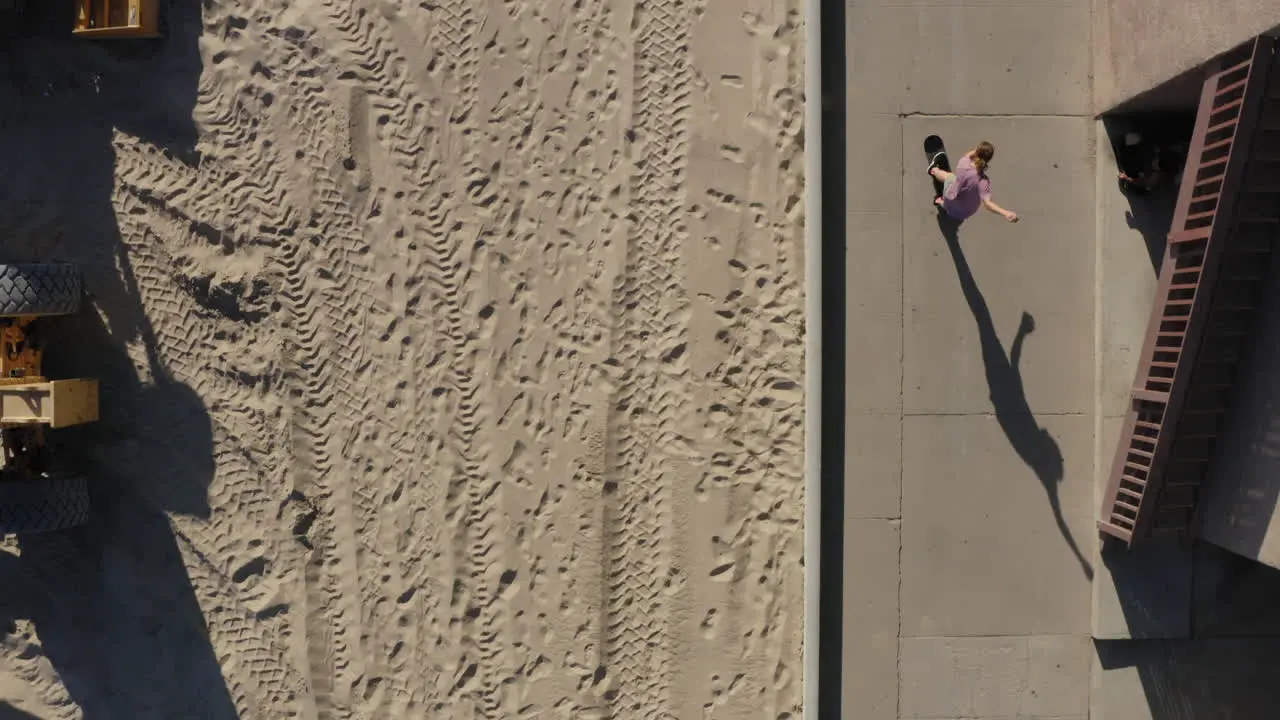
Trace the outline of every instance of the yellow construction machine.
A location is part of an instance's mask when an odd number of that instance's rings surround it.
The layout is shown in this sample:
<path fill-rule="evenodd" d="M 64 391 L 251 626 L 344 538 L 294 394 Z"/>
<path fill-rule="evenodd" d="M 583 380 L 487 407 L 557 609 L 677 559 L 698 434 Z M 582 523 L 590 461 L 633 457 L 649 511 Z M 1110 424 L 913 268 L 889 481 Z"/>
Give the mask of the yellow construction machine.
<path fill-rule="evenodd" d="M 0 264 L 0 443 L 3 447 L 3 465 L 0 469 L 0 534 L 56 531 L 84 524 L 89 512 L 88 486 L 84 476 L 55 470 L 45 435 L 45 427 L 60 428 L 98 420 L 98 382 L 94 379 L 52 380 L 44 376 L 41 325 L 47 317 L 78 313 L 82 297 L 82 281 L 78 266 L 60 263 L 34 263 L 30 264 Z"/>

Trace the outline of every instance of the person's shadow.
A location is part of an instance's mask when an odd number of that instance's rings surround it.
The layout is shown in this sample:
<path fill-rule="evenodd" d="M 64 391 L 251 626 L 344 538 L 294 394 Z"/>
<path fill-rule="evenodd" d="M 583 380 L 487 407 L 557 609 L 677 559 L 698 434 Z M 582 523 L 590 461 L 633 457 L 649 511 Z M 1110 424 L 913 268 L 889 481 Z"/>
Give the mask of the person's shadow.
<path fill-rule="evenodd" d="M 977 285 L 959 243 L 959 223 L 944 212 L 938 212 L 938 224 L 954 262 L 964 297 L 978 326 L 982 357 L 991 400 L 997 421 L 1016 453 L 1029 466 L 1045 489 L 1058 528 L 1088 578 L 1092 579 L 1093 571 L 1065 522 L 1058 489 L 1064 477 L 1064 461 L 1058 444 L 1048 431 L 1039 425 L 1026 399 L 1019 364 L 1025 339 L 1035 328 L 1033 316 L 1025 312 L 1007 355 L 997 333 L 987 304 Z"/>

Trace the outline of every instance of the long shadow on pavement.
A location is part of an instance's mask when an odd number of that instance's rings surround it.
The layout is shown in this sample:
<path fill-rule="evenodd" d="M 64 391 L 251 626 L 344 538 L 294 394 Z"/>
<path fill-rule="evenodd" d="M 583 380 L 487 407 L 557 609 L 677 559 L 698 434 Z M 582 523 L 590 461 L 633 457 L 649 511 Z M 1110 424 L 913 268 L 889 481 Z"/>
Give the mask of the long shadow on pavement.
<path fill-rule="evenodd" d="M 1044 487 L 1058 528 L 1087 576 L 1092 579 L 1093 571 L 1065 522 L 1058 490 L 1064 476 L 1064 461 L 1058 444 L 1048 431 L 1039 425 L 1027 401 L 1020 372 L 1019 363 L 1025 338 L 1036 328 L 1032 316 L 1024 312 L 1016 335 L 1007 354 L 1000 340 L 984 297 L 978 287 L 959 243 L 959 223 L 943 213 L 938 213 L 938 224 L 952 257 L 966 302 L 978 326 L 982 357 L 991 400 L 997 421 L 1015 451 L 1034 473 Z"/>
<path fill-rule="evenodd" d="M 20 554 L 0 553 L 0 614 L 31 620 L 45 655 L 72 699 L 87 718 L 233 718 L 238 716 L 213 649 L 168 512 L 206 518 L 211 514 L 207 495 L 214 471 L 212 421 L 201 397 L 166 368 L 115 214 L 115 132 L 127 133 L 185 162 L 195 162 L 193 112 L 202 67 L 198 43 L 203 26 L 200 2 L 175 0 L 167 5 L 168 32 L 162 41 L 89 42 L 69 36 L 71 3 L 42 3 L 30 31 L 0 48 L 0 154 L 7 162 L 0 181 L 0 262 L 65 260 L 82 266 L 88 301 L 80 315 L 49 320 L 45 366 L 51 377 L 96 377 L 101 383 L 99 422 L 49 433 L 57 463 L 88 476 L 91 486 L 91 520 L 86 526 L 62 533 L 19 537 Z"/>

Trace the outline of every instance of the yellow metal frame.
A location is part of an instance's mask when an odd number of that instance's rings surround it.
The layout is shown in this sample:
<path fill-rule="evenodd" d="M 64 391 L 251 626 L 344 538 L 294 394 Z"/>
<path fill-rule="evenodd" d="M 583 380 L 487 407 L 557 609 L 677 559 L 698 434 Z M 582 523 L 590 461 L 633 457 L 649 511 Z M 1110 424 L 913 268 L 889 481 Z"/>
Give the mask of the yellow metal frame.
<path fill-rule="evenodd" d="M 94 379 L 69 379 L 14 385 L 0 386 L 0 425 L 9 426 L 45 424 L 53 428 L 59 428 L 97 421 L 99 417 L 98 381 Z"/>
<path fill-rule="evenodd" d="M 34 318 L 28 317 L 17 318 L 12 324 L 0 326 L 0 385 L 40 382 L 44 381 L 41 371 L 42 354 L 40 350 L 31 346 L 27 341 L 27 328 Z"/>
<path fill-rule="evenodd" d="M 161 36 L 159 25 L 159 0 L 76 0 L 75 24 L 72 33 L 77 36 L 90 39 L 97 38 L 111 39 L 118 38 L 153 38 Z"/>
<path fill-rule="evenodd" d="M 47 424 L 54 428 L 64 427 L 98 420 L 98 381 L 93 379 L 47 380 L 42 374 L 42 353 L 30 339 L 28 330 L 34 319 L 31 315 L 15 318 L 0 327 L 0 427 L 11 427 Z"/>

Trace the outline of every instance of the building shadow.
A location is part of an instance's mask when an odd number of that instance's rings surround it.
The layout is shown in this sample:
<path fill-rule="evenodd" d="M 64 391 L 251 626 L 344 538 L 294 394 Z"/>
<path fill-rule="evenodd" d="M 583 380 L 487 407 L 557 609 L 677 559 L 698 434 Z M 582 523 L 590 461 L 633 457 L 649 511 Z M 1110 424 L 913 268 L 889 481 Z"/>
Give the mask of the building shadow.
<path fill-rule="evenodd" d="M 1146 717 L 1156 720 L 1184 720 L 1204 718 L 1271 718 L 1280 702 L 1280 687 L 1273 680 L 1280 675 L 1280 615 L 1274 611 L 1280 601 L 1280 571 L 1200 540 L 1158 536 L 1130 550 L 1109 539 L 1103 546 L 1101 555 L 1116 592 L 1116 598 L 1131 639 L 1095 640 L 1095 649 L 1102 672 L 1093 691 L 1108 715 Z"/>
<path fill-rule="evenodd" d="M 85 718 L 146 717 L 231 718 L 238 716 L 220 668 L 168 514 L 208 518 L 208 491 L 214 472 L 212 419 L 200 396 L 168 369 L 144 303 L 144 292 L 116 221 L 116 135 L 130 136 L 183 163 L 199 163 L 193 114 L 202 67 L 198 42 L 204 25 L 200 0 L 176 0 L 162 5 L 166 37 L 143 41 L 88 41 L 70 36 L 72 3 L 31 3 L 22 33 L 0 48 L 0 154 L 7 168 L 0 178 L 0 262 L 66 261 L 82 267 L 87 300 L 80 315 L 46 320 L 46 373 L 53 377 L 92 377 L 100 379 L 100 421 L 49 433 L 56 464 L 90 478 L 92 516 L 86 526 L 61 533 L 18 537 L 19 555 L 0 554 L 0 576 L 7 578 L 0 613 L 31 620 L 46 656 Z"/>
<path fill-rule="evenodd" d="M 1273 679 L 1280 675 L 1280 617 L 1274 609 L 1280 600 L 1280 571 L 1199 541 L 1193 543 L 1145 545 L 1129 550 L 1109 544 L 1102 554 L 1120 595 L 1125 620 L 1136 639 L 1094 641 L 1103 676 L 1093 690 L 1111 715 L 1146 717 L 1156 720 L 1187 720 L 1203 718 L 1272 718 L 1280 699 L 1280 687 Z M 1124 676 L 1136 672 L 1139 686 Z"/>
<path fill-rule="evenodd" d="M 1280 557 L 1270 531 L 1276 523 L 1277 506 L 1280 502 L 1280 385 L 1275 378 L 1274 369 L 1280 361 L 1280 292 L 1274 291 L 1280 279 L 1280 257 L 1273 257 L 1266 279 L 1266 291 L 1257 308 L 1250 342 L 1237 365 L 1236 386 L 1205 482 L 1206 489 L 1201 500 L 1201 531 L 1204 537 L 1246 557 L 1257 558 L 1265 555 L 1274 560 Z"/>
<path fill-rule="evenodd" d="M 1133 636 L 1173 638 L 1097 641 L 1098 657 L 1104 670 L 1136 670 L 1150 717 L 1157 720 L 1272 717 L 1280 703 L 1280 634 L 1280 571 L 1251 559 L 1262 554 L 1280 493 L 1280 397 L 1270 373 L 1280 359 L 1279 325 L 1274 320 L 1280 297 L 1270 292 L 1259 312 L 1252 347 L 1241 360 L 1233 405 L 1218 441 L 1201 500 L 1199 539 L 1189 541 L 1154 538 L 1131 550 L 1107 541 L 1101 553 L 1115 587 L 1127 627 Z M 1271 286 L 1280 278 L 1280 266 L 1272 263 Z"/>
<path fill-rule="evenodd" d="M 1149 256 L 1154 274 L 1158 277 L 1167 248 L 1167 241 L 1177 197 L 1177 187 L 1166 186 L 1155 189 L 1145 196 L 1126 195 L 1130 209 L 1124 213 L 1128 227 L 1140 233 Z"/>
<path fill-rule="evenodd" d="M 986 301 L 978 287 L 959 243 L 960 223 L 943 212 L 937 212 L 938 224 L 954 263 L 965 300 L 978 327 L 981 351 L 989 394 L 997 421 L 1013 449 L 1034 474 L 1044 488 L 1057 526 L 1087 577 L 1092 578 L 1093 571 L 1066 523 L 1062 509 L 1059 491 L 1064 478 L 1064 460 L 1057 442 L 1047 430 L 1039 425 L 1027 401 L 1019 366 L 1024 341 L 1035 329 L 1034 318 L 1024 311 L 1021 322 L 1007 354 L 998 336 Z"/>
<path fill-rule="evenodd" d="M 1194 129 L 1195 111 L 1194 107 L 1188 112 L 1169 110 L 1154 112 L 1137 112 L 1102 117 L 1103 127 L 1108 137 L 1119 169 L 1131 174 L 1137 171 L 1136 166 L 1149 159 L 1143 151 L 1126 148 L 1125 137 L 1130 132 L 1140 133 L 1146 143 L 1163 148 L 1163 163 L 1175 162 L 1165 182 L 1143 193 L 1122 191 L 1130 208 L 1125 214 L 1127 226 L 1141 233 L 1154 273 L 1158 276 L 1165 255 L 1168 236 L 1179 190 L 1174 178 L 1180 177 L 1186 149 Z M 1118 177 L 1114 181 L 1123 186 Z"/>
<path fill-rule="evenodd" d="M 1136 670 L 1141 680 L 1141 698 L 1127 697 L 1124 688 L 1109 689 L 1104 681 L 1100 698 L 1095 693 L 1095 701 L 1114 707 L 1134 710 L 1133 714 L 1117 714 L 1118 717 L 1148 717 L 1154 720 L 1199 720 L 1203 718 L 1272 718 L 1280 698 L 1280 685 L 1274 680 L 1280 667 L 1275 654 L 1280 645 L 1275 639 L 1222 638 L 1206 640 L 1123 640 L 1094 642 L 1103 673 L 1113 671 Z M 1146 708 L 1134 707 L 1146 703 Z"/>

